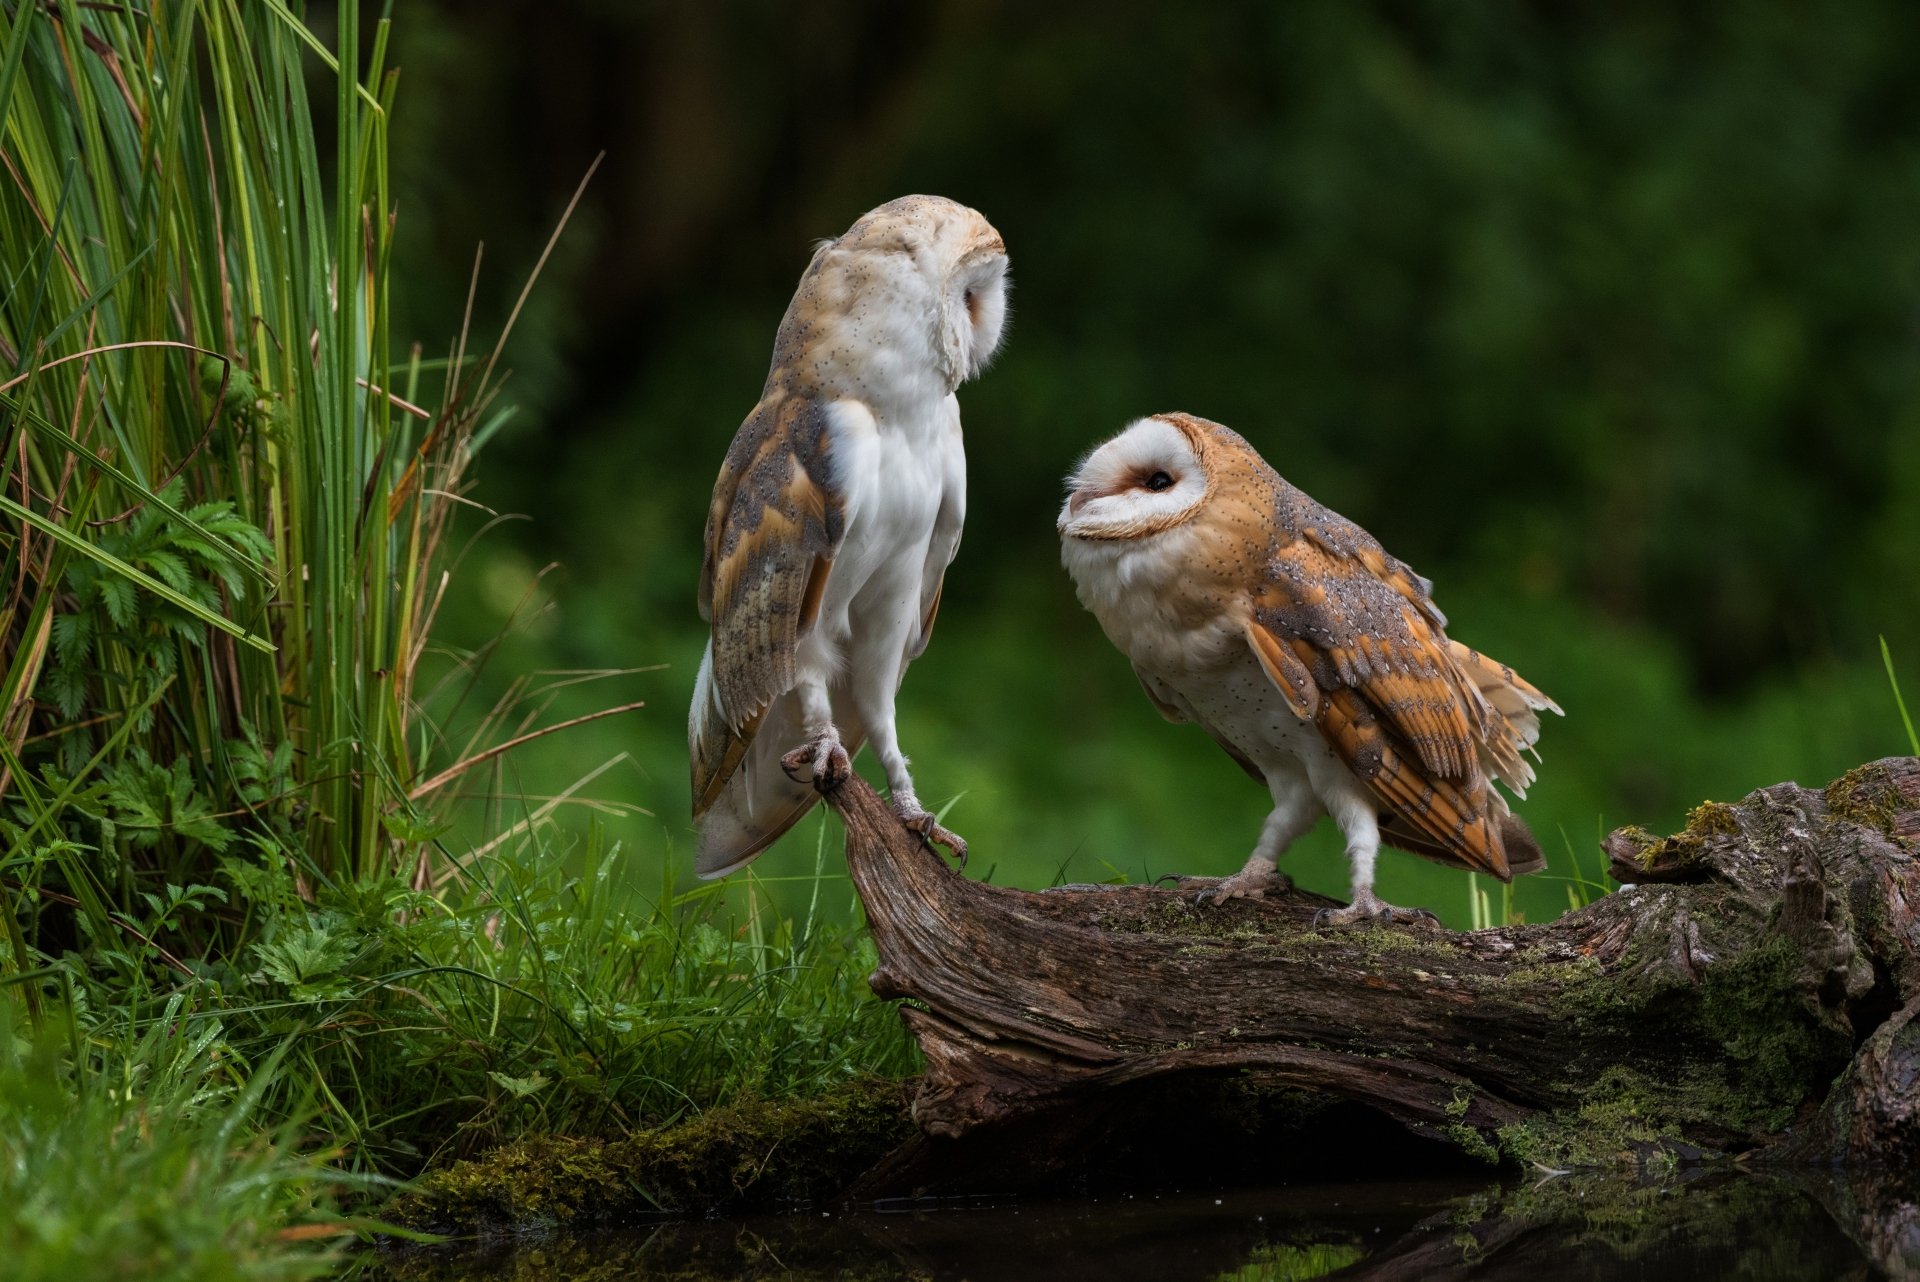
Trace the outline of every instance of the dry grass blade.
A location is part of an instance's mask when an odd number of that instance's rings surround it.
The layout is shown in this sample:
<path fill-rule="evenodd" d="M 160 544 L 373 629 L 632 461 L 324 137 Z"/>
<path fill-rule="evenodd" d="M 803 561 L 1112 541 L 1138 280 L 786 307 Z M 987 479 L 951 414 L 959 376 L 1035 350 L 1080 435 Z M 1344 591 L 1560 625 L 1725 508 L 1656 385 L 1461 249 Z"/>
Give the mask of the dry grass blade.
<path fill-rule="evenodd" d="M 409 800 L 418 800 L 458 778 L 473 768 L 525 744 L 568 729 L 604 718 L 640 709 L 646 705 L 643 701 L 636 701 L 580 716 L 510 739 L 464 759 L 411 788 L 408 794 Z"/>

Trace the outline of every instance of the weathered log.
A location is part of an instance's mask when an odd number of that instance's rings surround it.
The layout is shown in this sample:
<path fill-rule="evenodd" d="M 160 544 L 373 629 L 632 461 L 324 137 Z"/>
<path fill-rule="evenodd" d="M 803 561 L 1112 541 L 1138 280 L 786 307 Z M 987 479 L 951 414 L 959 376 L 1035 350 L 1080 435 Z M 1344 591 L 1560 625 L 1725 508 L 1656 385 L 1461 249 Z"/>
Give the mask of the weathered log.
<path fill-rule="evenodd" d="M 1120 1084 L 1179 1077 L 1298 1089 L 1356 1102 L 1477 1155 L 1555 1167 L 1601 1165 L 1623 1156 L 1663 1162 L 1764 1147 L 1798 1160 L 1912 1163 L 1920 1150 L 1920 760 L 1896 757 L 1861 767 L 1821 791 L 1783 783 L 1733 803 L 1700 806 L 1683 832 L 1662 840 L 1624 829 L 1605 843 L 1620 890 L 1554 922 L 1461 933 L 1404 927 L 1315 930 L 1313 914 L 1330 901 L 1277 884 L 1264 900 L 1196 907 L 1197 878 L 1177 888 L 1078 885 L 1031 893 L 964 879 L 902 826 L 858 777 L 827 796 L 846 824 L 849 865 L 880 955 L 873 990 L 896 999 L 927 1060 L 913 1115 L 927 1135 L 945 1138 L 1093 1109 Z"/>

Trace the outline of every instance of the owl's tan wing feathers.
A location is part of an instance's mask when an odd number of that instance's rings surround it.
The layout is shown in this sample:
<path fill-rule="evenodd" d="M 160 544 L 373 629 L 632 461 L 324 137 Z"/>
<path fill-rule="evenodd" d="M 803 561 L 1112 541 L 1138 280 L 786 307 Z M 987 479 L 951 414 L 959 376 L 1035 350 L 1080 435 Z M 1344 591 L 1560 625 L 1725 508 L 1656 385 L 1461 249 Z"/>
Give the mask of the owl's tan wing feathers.
<path fill-rule="evenodd" d="M 777 392 L 757 406 L 738 433 L 722 467 L 709 512 L 699 596 L 701 615 L 712 623 L 711 678 L 719 715 L 702 723 L 691 754 L 694 816 L 698 817 L 712 805 L 740 763 L 770 702 L 794 686 L 796 648 L 813 624 L 844 527 L 843 503 L 831 484 L 826 408 L 814 398 Z"/>
<path fill-rule="evenodd" d="M 1523 799 L 1536 774 L 1525 754 L 1532 752 L 1540 734 L 1540 712 L 1563 713 L 1557 704 L 1511 668 L 1453 640 L 1448 641 L 1457 668 L 1473 683 L 1488 705 L 1488 727 L 1480 742 L 1482 764 L 1488 773 Z"/>
<path fill-rule="evenodd" d="M 1284 486 L 1282 527 L 1298 533 L 1280 540 L 1251 599 L 1246 635 L 1265 672 L 1296 715 L 1315 724 L 1334 753 L 1364 784 L 1385 811 L 1382 839 L 1424 856 L 1504 878 L 1533 867 L 1537 852 L 1514 862 L 1507 849 L 1521 828 L 1490 788 L 1480 762 L 1496 712 L 1458 663 L 1426 581 L 1388 554 L 1365 532 Z"/>

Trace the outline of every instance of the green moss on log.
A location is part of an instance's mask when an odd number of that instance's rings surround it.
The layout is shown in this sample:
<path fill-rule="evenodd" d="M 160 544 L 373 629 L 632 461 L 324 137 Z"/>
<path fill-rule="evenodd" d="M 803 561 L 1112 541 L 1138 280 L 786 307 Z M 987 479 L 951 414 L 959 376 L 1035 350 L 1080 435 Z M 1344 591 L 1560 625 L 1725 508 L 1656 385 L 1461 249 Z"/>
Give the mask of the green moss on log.
<path fill-rule="evenodd" d="M 1830 811 L 1835 816 L 1893 836 L 1898 836 L 1898 820 L 1902 811 L 1914 805 L 1903 794 L 1884 764 L 1876 762 L 1855 768 L 1829 784 L 1823 793 Z"/>
<path fill-rule="evenodd" d="M 1669 1083 L 1658 1083 L 1635 1071 L 1615 1065 L 1590 1084 L 1584 1101 L 1571 1108 L 1548 1112 L 1499 1128 L 1499 1150 L 1520 1164 L 1560 1170 L 1645 1166 L 1649 1156 L 1693 1148 L 1680 1136 L 1678 1121 L 1673 1115 L 1677 1102 Z"/>
<path fill-rule="evenodd" d="M 1317 1279 L 1346 1268 L 1365 1258 L 1365 1252 L 1361 1247 L 1344 1243 L 1316 1243 L 1308 1245 L 1264 1244 L 1256 1247 L 1242 1267 L 1217 1274 L 1213 1282 L 1291 1282 L 1296 1279 Z"/>
<path fill-rule="evenodd" d="M 1102 915 L 1095 921 L 1100 929 L 1119 934 L 1163 936 L 1200 941 L 1229 941 L 1239 944 L 1259 943 L 1269 938 L 1257 920 L 1234 912 L 1228 907 L 1202 908 L 1186 897 L 1157 897 L 1141 909 L 1129 903 L 1126 910 Z"/>
<path fill-rule="evenodd" d="M 613 1140 L 549 1136 L 528 1138 L 428 1175 L 387 1209 L 382 1217 L 406 1227 L 442 1232 L 495 1233 L 563 1224 L 773 1208 L 833 1196 L 911 1136 L 910 1083 L 866 1079 L 809 1099 L 779 1101 L 743 1098 L 676 1124 Z"/>
<path fill-rule="evenodd" d="M 1501 1153 L 1482 1132 L 1467 1124 L 1465 1119 L 1473 1104 L 1474 1094 L 1470 1089 L 1459 1089 L 1445 1108 L 1448 1117 L 1455 1119 L 1443 1128 L 1444 1134 L 1465 1153 L 1490 1165 L 1497 1165 L 1501 1160 Z"/>
<path fill-rule="evenodd" d="M 1801 1102 L 1819 1097 L 1847 1063 L 1853 1050 L 1848 1030 L 1819 1020 L 1803 999 L 1800 978 L 1807 966 L 1800 949 L 1785 938 L 1776 937 L 1707 970 L 1700 994 L 1700 1013 L 1708 1032 L 1725 1046 L 1732 1068 L 1729 1085 L 1734 1089 L 1725 1115 L 1732 1125 L 1756 1131 L 1775 1131 L 1786 1125 Z"/>
<path fill-rule="evenodd" d="M 1785 1128 L 1805 1101 L 1819 1098 L 1851 1056 L 1847 1030 L 1823 1021 L 1805 999 L 1802 977 L 1807 962 L 1794 942 L 1778 936 L 1734 951 L 1728 959 L 1709 963 L 1696 981 L 1675 972 L 1667 982 L 1624 986 L 1591 970 L 1570 976 L 1552 998 L 1558 1016 L 1612 1032 L 1609 1042 L 1642 1046 L 1647 1053 L 1630 1064 L 1573 1064 L 1560 1088 L 1579 1102 L 1502 1128 L 1498 1144 L 1503 1153 L 1521 1163 L 1568 1169 L 1628 1165 L 1644 1171 L 1673 1155 L 1696 1156 L 1707 1150 L 1744 1147 L 1756 1137 Z M 1709 1060 L 1662 1062 L 1662 1047 L 1719 1045 L 1723 1052 Z M 1716 907 L 1714 895 L 1693 891 L 1687 906 L 1703 924 Z M 1621 969 L 1642 969 L 1631 955 Z"/>
<path fill-rule="evenodd" d="M 1610 839 L 1622 849 L 1616 856 L 1616 874 L 1624 880 L 1627 869 L 1635 867 L 1649 879 L 1663 881 L 1690 880 L 1705 867 L 1709 846 L 1714 840 L 1740 837 L 1742 833 L 1739 814 L 1731 804 L 1706 800 L 1691 811 L 1686 825 L 1681 831 L 1663 838 L 1656 837 L 1643 828 L 1635 826 L 1617 830 Z"/>
<path fill-rule="evenodd" d="M 1742 832 L 1734 806 L 1723 802 L 1705 801 L 1690 812 L 1681 836 L 1702 839 L 1712 836 L 1738 836 Z"/>

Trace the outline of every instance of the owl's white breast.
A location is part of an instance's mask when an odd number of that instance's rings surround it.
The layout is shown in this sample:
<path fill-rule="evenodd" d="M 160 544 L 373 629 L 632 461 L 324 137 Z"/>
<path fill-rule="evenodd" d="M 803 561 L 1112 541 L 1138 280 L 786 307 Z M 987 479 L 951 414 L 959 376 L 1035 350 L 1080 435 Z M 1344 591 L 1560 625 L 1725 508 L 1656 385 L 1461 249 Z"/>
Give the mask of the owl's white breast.
<path fill-rule="evenodd" d="M 1293 765 L 1315 763 L 1325 770 L 1336 767 L 1341 775 L 1348 774 L 1316 727 L 1299 719 L 1280 695 L 1248 647 L 1243 646 L 1234 659 L 1218 668 L 1187 673 L 1170 683 L 1193 719 L 1228 741 L 1267 775 L 1271 787 L 1278 778 L 1292 773 Z"/>
<path fill-rule="evenodd" d="M 1210 670 L 1230 661 L 1236 649 L 1245 649 L 1237 627 L 1218 603 L 1195 599 L 1200 588 L 1191 578 L 1193 527 L 1180 526 L 1152 536 L 1133 539 L 1064 539 L 1063 561 L 1074 580 L 1080 601 L 1094 614 L 1113 643 L 1143 670 L 1168 675 Z"/>
<path fill-rule="evenodd" d="M 1296 717 L 1261 669 L 1246 639 L 1240 620 L 1194 574 L 1194 527 L 1184 525 L 1147 538 L 1110 540 L 1065 539 L 1062 558 L 1075 581 L 1079 597 L 1160 698 L 1232 744 L 1267 775 L 1273 788 L 1296 776 L 1296 763 L 1333 757 L 1317 729 Z"/>

